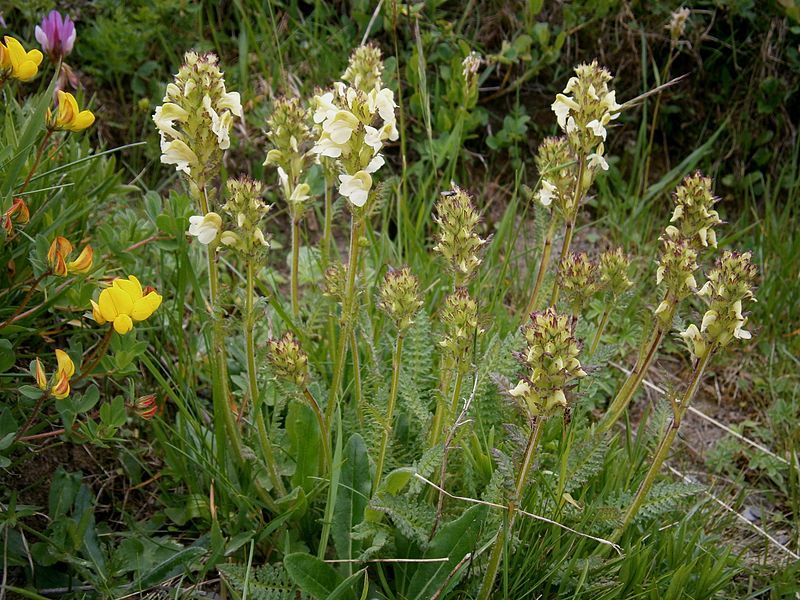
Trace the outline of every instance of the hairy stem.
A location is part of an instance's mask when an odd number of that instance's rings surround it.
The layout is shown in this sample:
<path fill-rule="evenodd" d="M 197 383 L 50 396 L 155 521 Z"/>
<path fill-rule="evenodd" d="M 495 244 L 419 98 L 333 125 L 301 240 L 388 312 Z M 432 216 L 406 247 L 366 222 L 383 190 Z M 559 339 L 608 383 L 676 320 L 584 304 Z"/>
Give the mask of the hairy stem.
<path fill-rule="evenodd" d="M 659 319 L 651 335 L 643 345 L 633 369 L 609 406 L 606 413 L 597 426 L 597 433 L 601 434 L 609 430 L 617 421 L 625 410 L 644 379 L 649 368 L 655 358 L 658 349 L 672 321 L 676 307 L 673 302 L 663 321 Z"/>
<path fill-rule="evenodd" d="M 282 496 L 286 496 L 286 490 L 278 471 L 275 456 L 266 425 L 263 412 L 263 407 L 257 381 L 256 352 L 254 334 L 255 315 L 254 306 L 254 299 L 255 277 L 253 259 L 249 257 L 246 264 L 246 288 L 244 330 L 246 343 L 247 369 L 249 394 L 253 410 L 259 442 L 270 480 L 274 490 Z M 244 413 L 244 404 L 240 410 Z"/>
<path fill-rule="evenodd" d="M 325 414 L 326 422 L 331 422 L 335 407 L 338 401 L 345 367 L 347 351 L 347 345 L 350 339 L 353 315 L 353 306 L 355 298 L 355 287 L 358 264 L 359 239 L 363 228 L 363 222 L 354 215 L 351 218 L 351 231 L 349 251 L 349 259 L 347 271 L 347 281 L 345 291 L 345 296 L 342 303 L 341 326 L 339 336 L 337 352 L 334 358 L 334 371 Z"/>
<path fill-rule="evenodd" d="M 386 419 L 382 436 L 378 459 L 376 464 L 375 477 L 372 491 L 373 497 L 376 492 L 380 483 L 387 450 L 389 441 L 393 428 L 393 414 L 397 397 L 402 356 L 403 338 L 402 334 L 398 332 L 396 340 L 395 350 L 393 354 L 392 373 Z"/>
<path fill-rule="evenodd" d="M 573 204 L 570 216 L 567 220 L 564 238 L 557 270 L 560 270 L 560 265 L 568 255 L 574 233 L 575 224 L 581 201 L 582 201 L 583 179 L 585 168 L 586 158 L 582 156 L 578 158 L 578 170 L 573 199 Z M 560 290 L 558 276 L 554 282 L 550 303 L 550 306 L 555 306 L 558 299 Z"/>
<path fill-rule="evenodd" d="M 590 356 L 594 354 L 599 344 L 600 340 L 608 321 L 613 306 L 610 304 L 605 307 L 600 320 L 589 350 L 589 354 Z"/>
<path fill-rule="evenodd" d="M 333 217 L 332 198 L 332 183 L 326 172 L 324 184 L 324 214 L 323 237 L 321 247 L 321 261 L 323 273 L 330 266 L 332 237 L 332 221 Z"/>
<path fill-rule="evenodd" d="M 523 461 L 515 484 L 515 497 L 509 503 L 505 524 L 499 530 L 489 559 L 489 563 L 478 594 L 478 600 L 489 600 L 504 551 L 507 535 L 511 533 L 515 522 L 517 502 L 521 502 L 529 472 L 533 462 L 541 433 L 541 418 L 535 418 L 530 433 L 523 457 Z"/>
<path fill-rule="evenodd" d="M 290 280 L 291 278 L 291 303 L 292 315 L 295 321 L 299 318 L 299 284 L 298 280 L 299 274 L 299 260 L 300 238 L 300 220 L 297 216 L 292 216 L 291 237 L 292 255 Z"/>
<path fill-rule="evenodd" d="M 534 287 L 522 318 L 527 318 L 528 315 L 535 310 L 536 304 L 547 269 L 549 265 L 552 248 L 552 244 L 556 225 L 556 219 L 552 218 L 545 237 Z"/>
<path fill-rule="evenodd" d="M 673 405 L 674 414 L 669 426 L 657 449 L 647 473 L 640 485 L 633 500 L 627 510 L 621 524 L 611 535 L 610 540 L 614 542 L 618 541 L 627 527 L 633 520 L 643 504 L 670 450 L 679 429 L 681 421 L 700 384 L 704 372 L 714 351 L 710 348 L 706 355 L 696 363 L 690 383 L 681 399 L 680 404 Z"/>

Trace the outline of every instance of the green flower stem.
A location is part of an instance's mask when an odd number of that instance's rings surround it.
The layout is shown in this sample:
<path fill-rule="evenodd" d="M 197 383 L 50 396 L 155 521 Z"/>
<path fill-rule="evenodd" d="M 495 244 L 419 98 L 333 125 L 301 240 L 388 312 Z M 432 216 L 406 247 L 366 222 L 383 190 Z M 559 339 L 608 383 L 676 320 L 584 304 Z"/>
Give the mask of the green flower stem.
<path fill-rule="evenodd" d="M 213 397 L 215 420 L 222 419 L 225 431 L 217 430 L 217 440 L 220 453 L 226 441 L 232 446 L 236 465 L 242 465 L 244 461 L 241 441 L 238 428 L 235 422 L 231 408 L 228 403 L 228 382 L 224 332 L 222 320 L 218 314 L 219 302 L 219 286 L 217 266 L 215 258 L 216 247 L 209 245 L 207 249 L 207 260 L 210 296 L 209 301 L 209 310 L 212 321 L 212 332 L 213 344 L 211 351 Z M 197 181 L 198 197 L 202 214 L 209 213 L 208 194 L 205 181 Z"/>
<path fill-rule="evenodd" d="M 456 379 L 453 391 L 451 400 L 451 404 L 450 415 L 454 416 L 458 414 L 458 408 L 461 391 L 463 382 L 463 378 L 464 374 L 462 369 L 459 368 L 457 372 Z"/>
<path fill-rule="evenodd" d="M 16 194 L 22 194 L 27 188 L 31 180 L 33 175 L 37 169 L 41 160 L 44 151 L 54 131 L 54 130 L 48 128 L 38 148 L 32 165 L 22 185 Z"/>
<path fill-rule="evenodd" d="M 621 524 L 613 533 L 609 539 L 613 542 L 617 542 L 627 527 L 635 517 L 643 504 L 669 452 L 680 427 L 681 421 L 700 384 L 704 372 L 713 354 L 713 347 L 706 354 L 702 359 L 698 360 L 695 366 L 690 383 L 681 399 L 680 404 L 673 404 L 673 417 L 668 428 L 657 449 L 649 469 L 626 513 Z"/>
<path fill-rule="evenodd" d="M 324 218 L 323 235 L 321 251 L 321 257 L 322 271 L 324 272 L 330 265 L 332 237 L 332 221 L 333 217 L 332 196 L 332 191 L 333 187 L 329 177 L 326 172 L 324 187 Z"/>
<path fill-rule="evenodd" d="M 362 383 L 361 378 L 360 357 L 358 344 L 354 328 L 351 328 L 349 340 L 353 359 L 354 393 L 354 398 L 357 415 L 360 423 L 364 423 L 363 406 Z"/>
<path fill-rule="evenodd" d="M 581 200 L 582 200 L 583 180 L 585 169 L 586 158 L 582 155 L 578 160 L 578 170 L 574 192 L 572 212 L 567 220 L 564 238 L 559 261 L 557 269 L 560 269 L 561 262 L 568 256 L 572 240 L 574 234 L 575 224 Z M 550 302 L 550 306 L 555 306 L 559 296 L 560 291 L 558 277 L 556 277 L 553 288 Z"/>
<path fill-rule="evenodd" d="M 605 415 L 598 424 L 596 433 L 601 434 L 608 431 L 617 421 L 625 410 L 644 379 L 649 368 L 655 358 L 658 349 L 673 319 L 677 304 L 673 302 L 663 320 L 659 319 L 657 324 L 651 335 L 643 346 L 632 371 L 609 406 Z"/>
<path fill-rule="evenodd" d="M 599 342 L 609 319 L 612 308 L 612 304 L 605 305 L 605 307 L 590 347 L 589 352 L 590 356 L 594 354 L 599 344 Z"/>
<path fill-rule="evenodd" d="M 318 403 L 307 387 L 303 387 L 303 392 L 304 396 L 313 410 L 319 426 L 322 439 L 323 453 L 323 469 L 326 474 L 330 472 L 331 465 L 330 454 L 330 432 L 325 418 Z"/>
<path fill-rule="evenodd" d="M 291 289 L 291 306 L 293 319 L 297 321 L 299 314 L 299 284 L 298 280 L 299 274 L 299 260 L 300 238 L 300 218 L 296 216 L 292 216 L 291 239 L 292 252 L 290 281 Z"/>
<path fill-rule="evenodd" d="M 549 265 L 552 248 L 552 244 L 556 225 L 556 219 L 552 218 L 545 236 L 537 275 L 532 293 L 523 315 L 524 320 L 528 315 L 535 310 L 536 304 L 547 269 Z"/>
<path fill-rule="evenodd" d="M 376 465 L 375 476 L 373 483 L 372 495 L 374 496 L 377 490 L 381 480 L 389 440 L 393 429 L 393 414 L 397 397 L 402 356 L 403 338 L 402 334 L 398 332 L 395 349 L 393 354 L 392 373 L 389 398 L 388 402 L 386 420 L 383 430 L 380 449 Z"/>
<path fill-rule="evenodd" d="M 246 343 L 247 367 L 249 392 L 255 418 L 259 442 L 273 489 L 281 496 L 286 496 L 286 490 L 278 471 L 272 444 L 269 438 L 263 412 L 263 405 L 258 387 L 255 350 L 254 327 L 255 323 L 254 296 L 255 277 L 253 259 L 248 257 L 246 264 L 246 289 L 245 308 L 244 331 Z"/>
<path fill-rule="evenodd" d="M 441 377 L 437 398 L 437 403 L 431 428 L 429 443 L 430 448 L 435 446 L 441 433 L 446 406 L 445 403 L 445 397 L 449 390 L 451 375 L 450 370 L 445 370 Z"/>
<path fill-rule="evenodd" d="M 506 522 L 499 530 L 489 559 L 489 563 L 478 596 L 478 600 L 489 600 L 491 595 L 506 543 L 506 537 L 512 531 L 516 516 L 517 502 L 521 502 L 525 486 L 535 455 L 541 434 L 541 425 L 542 419 L 539 417 L 534 420 L 523 457 L 523 461 L 516 481 L 515 492 L 515 498 L 509 502 Z"/>
<path fill-rule="evenodd" d="M 363 229 L 363 221 L 354 214 L 351 218 L 351 231 L 349 251 L 349 258 L 345 296 L 342 303 L 341 328 L 338 343 L 337 353 L 334 359 L 334 371 L 325 414 L 326 422 L 331 422 L 338 399 L 343 377 L 346 359 L 348 341 L 352 325 L 356 277 L 358 265 L 359 238 Z"/>

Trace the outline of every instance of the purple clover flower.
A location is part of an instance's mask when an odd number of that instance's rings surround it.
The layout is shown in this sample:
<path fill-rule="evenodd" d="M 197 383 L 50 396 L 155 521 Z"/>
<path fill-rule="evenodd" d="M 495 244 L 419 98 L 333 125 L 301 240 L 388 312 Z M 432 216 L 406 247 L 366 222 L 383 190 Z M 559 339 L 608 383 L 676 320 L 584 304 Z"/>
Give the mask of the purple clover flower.
<path fill-rule="evenodd" d="M 58 11 L 53 10 L 43 19 L 40 25 L 35 27 L 35 36 L 37 40 L 53 62 L 57 62 L 71 53 L 76 37 L 76 28 L 69 16 L 63 17 Z"/>

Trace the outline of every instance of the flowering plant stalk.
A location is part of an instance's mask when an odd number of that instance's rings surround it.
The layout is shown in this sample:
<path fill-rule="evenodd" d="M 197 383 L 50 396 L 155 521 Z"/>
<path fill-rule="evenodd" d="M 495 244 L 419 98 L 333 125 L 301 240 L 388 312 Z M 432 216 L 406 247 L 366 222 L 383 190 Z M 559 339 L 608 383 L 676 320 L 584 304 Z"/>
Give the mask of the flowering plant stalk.
<path fill-rule="evenodd" d="M 619 526 L 612 535 L 611 539 L 616 542 L 635 517 L 643 504 L 670 450 L 689 405 L 696 393 L 706 368 L 714 354 L 734 341 L 751 339 L 751 333 L 744 329 L 747 319 L 743 312 L 743 302 L 755 301 L 752 290 L 757 268 L 750 262 L 750 253 L 742 254 L 726 251 L 709 275 L 709 280 L 698 293 L 699 297 L 705 298 L 709 305 L 700 328 L 691 323 L 681 335 L 686 342 L 695 362 L 689 384 L 679 400 L 671 398 L 673 415 L 667 430 L 660 442 L 647 473 L 640 485 Z"/>
<path fill-rule="evenodd" d="M 577 165 L 571 198 L 564 211 L 565 229 L 559 265 L 563 262 L 569 254 L 579 207 L 599 171 L 608 169 L 608 164 L 604 156 L 604 145 L 607 135 L 606 126 L 618 117 L 622 108 L 616 101 L 616 93 L 607 86 L 612 78 L 609 71 L 592 62 L 588 64 L 582 64 L 575 68 L 575 75 L 569 81 L 562 94 L 558 94 L 551 107 L 557 118 L 558 125 L 565 133 L 568 146 L 574 156 Z M 559 295 L 559 281 L 557 277 L 551 294 L 550 305 L 555 306 Z"/>
<path fill-rule="evenodd" d="M 530 430 L 519 469 L 515 481 L 514 494 L 509 502 L 505 520 L 494 541 L 487 568 L 477 598 L 481 600 L 488 600 L 491 595 L 508 536 L 512 533 L 518 504 L 522 502 L 526 485 L 540 439 L 542 423 L 546 418 L 569 408 L 566 393 L 576 380 L 586 375 L 578 358 L 581 346 L 572 333 L 572 319 L 550 308 L 545 311 L 531 314 L 530 321 L 523 329 L 527 345 L 527 350 L 519 355 L 520 360 L 526 368 L 526 374 L 509 393 L 517 402 L 527 417 Z"/>
<path fill-rule="evenodd" d="M 598 425 L 598 433 L 608 431 L 623 413 L 641 384 L 666 334 L 670 329 L 679 304 L 697 288 L 694 273 L 698 268 L 696 260 L 698 251 L 709 247 L 716 248 L 716 235 L 714 227 L 722 222 L 713 206 L 717 200 L 711 192 L 712 181 L 698 172 L 686 177 L 674 194 L 675 208 L 669 225 L 662 236 L 662 251 L 656 276 L 657 285 L 664 284 L 665 290 L 663 299 L 654 312 L 655 322 L 652 332 L 643 341 L 634 367 L 612 402 Z"/>
<path fill-rule="evenodd" d="M 219 303 L 220 295 L 216 256 L 218 244 L 217 235 L 221 221 L 216 213 L 210 212 L 212 191 L 208 185 L 218 172 L 223 152 L 230 147 L 230 131 L 234 118 L 243 116 L 239 92 L 227 92 L 224 79 L 215 55 L 186 52 L 184 62 L 172 83 L 168 84 L 162 105 L 156 108 L 152 118 L 161 136 L 161 163 L 175 165 L 176 170 L 184 174 L 189 190 L 201 213 L 193 224 L 196 232 L 202 227 L 204 236 L 197 239 L 207 246 L 207 260 L 209 287 L 209 315 L 211 319 L 213 344 L 209 351 L 211 365 L 215 420 L 224 422 L 224 431 L 218 427 L 216 434 L 219 456 L 228 445 L 232 449 L 236 463 L 241 465 L 244 459 L 240 434 L 228 402 L 229 394 L 224 329 Z"/>
<path fill-rule="evenodd" d="M 600 288 L 605 294 L 605 301 L 604 308 L 589 350 L 589 356 L 593 355 L 596 351 L 609 318 L 620 298 L 633 284 L 628 275 L 629 261 L 620 247 L 601 253 L 599 261 L 599 282 Z"/>

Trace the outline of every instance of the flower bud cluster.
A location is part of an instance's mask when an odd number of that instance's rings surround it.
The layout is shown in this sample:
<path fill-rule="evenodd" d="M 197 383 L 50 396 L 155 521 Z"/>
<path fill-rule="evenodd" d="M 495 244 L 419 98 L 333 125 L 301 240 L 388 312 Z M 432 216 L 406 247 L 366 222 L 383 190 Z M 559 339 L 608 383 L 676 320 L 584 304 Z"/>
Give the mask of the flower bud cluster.
<path fill-rule="evenodd" d="M 607 135 L 606 126 L 620 115 L 621 106 L 616 102 L 615 90 L 609 90 L 608 84 L 612 78 L 611 73 L 594 62 L 587 64 L 582 64 L 575 68 L 575 75 L 569 81 L 563 92 L 557 95 L 551 107 L 557 118 L 559 127 L 566 133 L 570 145 L 575 153 L 587 158 L 590 172 L 595 172 L 599 169 L 608 170 L 608 165 L 604 157 L 604 144 Z"/>
<path fill-rule="evenodd" d="M 230 147 L 230 133 L 234 117 L 242 118 L 242 108 L 238 92 L 227 92 L 223 75 L 217 65 L 218 59 L 213 53 L 201 54 L 187 52 L 184 56 L 184 63 L 172 83 L 168 84 L 162 105 L 156 108 L 153 119 L 160 133 L 162 154 L 161 163 L 172 164 L 195 180 L 210 176 L 216 169 L 221 161 L 222 151 Z"/>
<path fill-rule="evenodd" d="M 310 186 L 300 180 L 310 164 L 311 155 L 307 152 L 312 141 L 312 136 L 308 124 L 309 114 L 297 98 L 281 98 L 275 102 L 268 124 L 267 136 L 274 147 L 268 152 L 264 165 L 272 165 L 277 167 L 283 195 L 290 207 L 293 218 L 300 218 L 305 210 L 305 203 L 310 196 Z"/>
<path fill-rule="evenodd" d="M 562 410 L 568 406 L 565 392 L 571 383 L 585 375 L 578 358 L 582 346 L 572 333 L 570 317 L 556 313 L 552 307 L 542 312 L 531 313 L 531 321 L 522 330 L 527 343 L 527 350 L 518 356 L 529 370 L 527 375 L 509 392 L 511 396 L 520 400 L 531 416 L 547 416 L 558 410 Z"/>
<path fill-rule="evenodd" d="M 452 191 L 443 193 L 437 203 L 435 221 L 438 225 L 437 242 L 433 249 L 444 257 L 457 280 L 457 285 L 461 285 L 472 277 L 482 262 L 479 256 L 479 251 L 488 242 L 478 236 L 475 230 L 480 219 L 468 193 L 456 186 Z"/>
<path fill-rule="evenodd" d="M 338 81 L 332 90 L 315 96 L 312 103 L 313 119 L 317 126 L 317 140 L 311 151 L 319 156 L 335 159 L 335 166 L 339 176 L 339 192 L 355 207 L 360 208 L 366 204 L 373 185 L 372 175 L 386 162 L 380 152 L 386 140 L 395 141 L 400 136 L 396 127 L 395 105 L 392 89 L 382 88 L 379 76 L 370 89 L 359 89 Z M 364 86 L 367 80 L 365 73 L 360 71 L 359 83 Z M 374 57 L 372 51 L 365 51 L 363 55 Z M 348 77 L 356 78 L 357 74 L 352 70 Z"/>
<path fill-rule="evenodd" d="M 539 145 L 535 161 L 541 180 L 541 186 L 534 197 L 541 205 L 548 207 L 552 205 L 557 215 L 566 220 L 571 215 L 575 208 L 572 204 L 575 198 L 574 192 L 577 174 L 575 168 L 575 156 L 566 138 L 562 136 L 545 138 Z"/>
<path fill-rule="evenodd" d="M 560 280 L 560 285 L 574 315 L 580 315 L 589 301 L 598 289 L 597 274 L 597 266 L 584 251 L 580 253 L 571 253 L 561 262 L 558 276 Z"/>
<path fill-rule="evenodd" d="M 3 213 L 0 225 L 5 230 L 8 237 L 13 233 L 14 225 L 21 226 L 27 224 L 30 219 L 30 210 L 23 198 L 18 197 L 13 200 L 11 207 Z"/>
<path fill-rule="evenodd" d="M 610 293 L 613 298 L 618 298 L 633 285 L 632 281 L 628 278 L 628 272 L 630 263 L 629 259 L 624 253 L 622 249 L 618 247 L 604 252 L 600 255 L 598 271 L 600 287 Z"/>
<path fill-rule="evenodd" d="M 387 272 L 379 291 L 379 308 L 387 314 L 393 321 L 400 334 L 406 331 L 413 323 L 413 319 L 422 304 L 419 293 L 419 282 L 407 266 L 403 268 Z"/>
<path fill-rule="evenodd" d="M 474 336 L 482 334 L 484 330 L 478 325 L 478 307 L 477 303 L 464 288 L 459 288 L 446 298 L 439 318 L 444 327 L 444 332 L 439 344 L 443 350 L 444 368 L 453 368 L 460 362 L 462 369 L 466 367 L 461 359 L 467 356 L 473 342 Z"/>
<path fill-rule="evenodd" d="M 227 181 L 228 199 L 223 208 L 232 218 L 235 222 L 237 231 L 225 231 L 221 234 L 220 241 L 225 245 L 233 248 L 245 255 L 251 256 L 268 244 L 260 225 L 262 220 L 271 209 L 271 205 L 267 204 L 262 197 L 263 189 L 262 184 L 246 177 Z"/>
<path fill-rule="evenodd" d="M 341 303 L 344 300 L 347 283 L 347 271 L 346 266 L 339 262 L 337 262 L 328 267 L 323 275 L 323 294 L 328 297 Z"/>
<path fill-rule="evenodd" d="M 673 12 L 671 15 L 670 20 L 666 28 L 670 33 L 671 40 L 673 44 L 676 44 L 684 35 L 686 24 L 691 13 L 690 9 L 682 7 Z"/>
<path fill-rule="evenodd" d="M 716 234 L 713 227 L 722 223 L 718 213 L 713 207 L 718 200 L 712 193 L 712 182 L 710 178 L 703 176 L 699 171 L 686 177 L 676 189 L 674 196 L 675 207 L 669 224 L 664 233 L 672 239 L 683 238 L 689 240 L 697 249 L 708 246 L 717 247 Z"/>
<path fill-rule="evenodd" d="M 462 67 L 463 91 L 465 104 L 465 108 L 469 108 L 474 107 L 478 96 L 478 71 L 482 62 L 482 56 L 478 53 L 472 50 L 462 61 Z"/>
<path fill-rule="evenodd" d="M 751 254 L 726 251 L 709 274 L 709 279 L 697 294 L 708 302 L 709 308 L 705 313 L 700 328 L 692 324 L 681 334 L 694 357 L 703 358 L 711 349 L 723 347 L 735 339 L 751 339 L 751 333 L 744 329 L 748 319 L 743 313 L 743 302 L 750 301 L 754 302 L 753 288 L 757 270 L 751 261 Z"/>
<path fill-rule="evenodd" d="M 698 268 L 697 261 L 697 253 L 686 240 L 674 240 L 668 237 L 662 237 L 662 250 L 656 275 L 656 281 L 658 285 L 664 283 L 666 290 L 666 296 L 654 313 L 664 320 L 672 320 L 672 309 L 682 300 L 698 288 L 694 274 Z"/>
<path fill-rule="evenodd" d="M 347 68 L 341 77 L 344 82 L 348 83 L 354 88 L 365 93 L 375 90 L 379 90 L 382 86 L 382 75 L 384 67 L 380 49 L 371 42 L 356 48 L 351 54 Z"/>
<path fill-rule="evenodd" d="M 281 338 L 268 340 L 268 359 L 277 377 L 289 381 L 302 388 L 308 384 L 309 375 L 308 357 L 301 347 L 298 341 L 290 332 L 286 332 Z"/>

